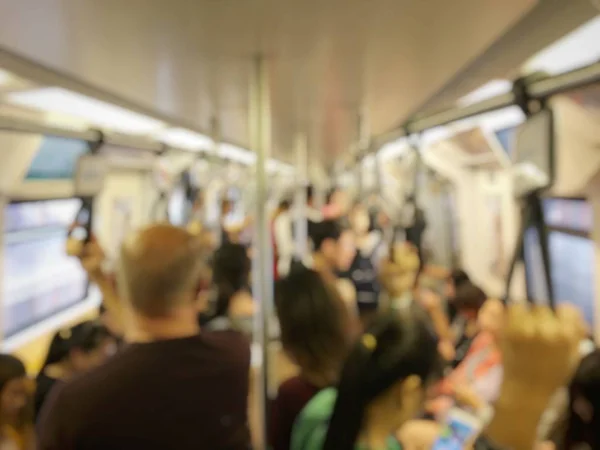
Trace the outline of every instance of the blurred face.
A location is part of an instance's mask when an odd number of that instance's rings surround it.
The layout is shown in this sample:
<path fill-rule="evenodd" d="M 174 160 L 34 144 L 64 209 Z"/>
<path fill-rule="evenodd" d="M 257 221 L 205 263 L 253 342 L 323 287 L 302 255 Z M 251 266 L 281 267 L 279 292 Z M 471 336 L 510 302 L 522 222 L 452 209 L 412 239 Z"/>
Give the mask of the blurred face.
<path fill-rule="evenodd" d="M 350 231 L 344 231 L 337 242 L 337 252 L 335 256 L 336 269 L 344 271 L 349 269 L 355 256 L 356 252 L 355 239 L 353 233 Z"/>
<path fill-rule="evenodd" d="M 5 384 L 0 396 L 0 415 L 6 418 L 9 423 L 16 420 L 27 404 L 29 393 L 28 380 L 24 375 L 23 377 L 12 379 Z"/>
<path fill-rule="evenodd" d="M 446 282 L 445 289 L 445 294 L 448 299 L 451 300 L 456 296 L 456 289 L 453 281 L 451 280 L 450 280 Z"/>
<path fill-rule="evenodd" d="M 480 330 L 496 334 L 501 331 L 504 320 L 504 305 L 500 300 L 494 299 L 488 299 L 483 305 L 478 314 L 478 325 Z"/>
<path fill-rule="evenodd" d="M 368 212 L 365 208 L 361 207 L 356 207 L 353 211 L 351 218 L 351 224 L 353 229 L 356 234 L 364 234 L 369 231 L 370 221 L 369 217 Z"/>

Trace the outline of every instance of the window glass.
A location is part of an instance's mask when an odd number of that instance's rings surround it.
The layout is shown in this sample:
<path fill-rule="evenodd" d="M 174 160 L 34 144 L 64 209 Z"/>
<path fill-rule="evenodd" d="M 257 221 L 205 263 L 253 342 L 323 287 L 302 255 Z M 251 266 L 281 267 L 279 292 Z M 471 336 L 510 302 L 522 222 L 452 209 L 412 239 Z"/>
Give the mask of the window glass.
<path fill-rule="evenodd" d="M 549 246 L 554 293 L 558 303 L 567 302 L 575 305 L 580 309 L 588 323 L 593 327 L 595 290 L 594 278 L 595 258 L 593 241 L 586 238 L 556 231 L 551 231 L 549 238 Z"/>
<path fill-rule="evenodd" d="M 550 230 L 549 235 L 549 243 L 550 267 L 553 287 L 556 304 L 567 302 L 577 306 L 591 327 L 594 323 L 595 281 L 594 278 L 595 254 L 593 241 L 584 236 L 578 235 L 568 231 L 587 232 L 591 230 L 592 218 L 590 205 L 585 200 L 561 199 L 545 199 L 544 204 L 547 224 Z M 541 251 L 536 229 L 529 229 L 525 237 L 525 256 L 527 280 L 531 295 L 535 300 L 545 301 L 548 297 L 546 290 Z"/>
<path fill-rule="evenodd" d="M 496 137 L 504 150 L 510 158 L 511 157 L 514 146 L 515 132 L 516 134 L 517 127 L 507 127 L 509 128 L 500 129 L 495 132 Z"/>
<path fill-rule="evenodd" d="M 8 337 L 33 325 L 81 301 L 86 297 L 88 284 L 87 277 L 76 258 L 68 257 L 65 253 L 67 230 L 80 206 L 80 200 L 76 199 L 8 204 L 5 210 L 3 285 L 3 322 L 4 336 Z"/>
<path fill-rule="evenodd" d="M 45 137 L 42 142 L 39 149 L 32 162 L 26 177 L 27 180 L 38 179 L 68 179 L 73 178 L 77 162 L 80 156 L 88 151 L 88 144 L 84 141 L 54 137 Z"/>
<path fill-rule="evenodd" d="M 553 198 L 549 199 L 545 199 L 543 203 L 545 216 L 545 220 L 548 226 L 568 230 L 587 233 L 591 232 L 593 218 L 592 207 L 587 201 L 576 199 L 566 199 Z"/>

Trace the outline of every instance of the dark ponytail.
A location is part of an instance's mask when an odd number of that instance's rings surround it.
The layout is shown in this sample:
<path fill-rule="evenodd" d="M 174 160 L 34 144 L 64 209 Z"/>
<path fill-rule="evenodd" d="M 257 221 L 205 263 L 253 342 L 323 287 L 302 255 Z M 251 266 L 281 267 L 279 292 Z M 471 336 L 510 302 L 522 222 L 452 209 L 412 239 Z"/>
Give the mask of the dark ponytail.
<path fill-rule="evenodd" d="M 322 450 L 353 450 L 364 421 L 365 413 L 370 403 L 400 380 L 412 375 L 416 375 L 426 382 L 439 375 L 442 367 L 437 350 L 437 339 L 427 324 L 425 317 L 415 313 L 398 315 L 389 315 L 378 317 L 366 333 L 355 346 L 347 359 L 341 374 L 336 402 Z"/>

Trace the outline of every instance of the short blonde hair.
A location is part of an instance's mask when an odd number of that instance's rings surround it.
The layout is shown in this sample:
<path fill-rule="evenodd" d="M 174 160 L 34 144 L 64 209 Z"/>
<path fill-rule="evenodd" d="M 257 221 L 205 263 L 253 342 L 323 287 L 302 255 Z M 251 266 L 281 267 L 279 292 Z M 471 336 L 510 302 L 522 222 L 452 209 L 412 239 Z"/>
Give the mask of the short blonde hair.
<path fill-rule="evenodd" d="M 118 274 L 118 283 L 121 294 L 130 304 L 136 312 L 151 317 L 168 315 L 173 308 L 185 302 L 194 300 L 198 290 L 206 264 L 206 252 L 200 240 L 185 230 L 168 224 L 150 226 L 136 233 L 126 240 L 122 246 Z"/>

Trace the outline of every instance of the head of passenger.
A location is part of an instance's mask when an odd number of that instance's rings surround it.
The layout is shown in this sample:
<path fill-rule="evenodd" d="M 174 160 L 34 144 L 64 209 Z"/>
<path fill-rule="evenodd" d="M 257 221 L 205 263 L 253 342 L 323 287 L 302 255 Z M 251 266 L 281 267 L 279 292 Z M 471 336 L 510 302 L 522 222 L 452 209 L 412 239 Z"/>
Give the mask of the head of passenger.
<path fill-rule="evenodd" d="M 53 366 L 61 365 L 61 373 L 65 378 L 88 370 L 101 364 L 114 352 L 116 343 L 106 328 L 95 321 L 86 321 L 69 328 L 57 331 L 50 344 L 47 356 L 43 365 L 44 369 Z"/>
<path fill-rule="evenodd" d="M 355 247 L 353 234 L 348 230 L 344 230 L 337 221 L 331 220 L 326 220 L 314 224 L 311 231 L 314 248 L 315 263 L 325 269 L 331 271 L 346 271 L 350 266 L 355 254 Z"/>
<path fill-rule="evenodd" d="M 600 350 L 596 350 L 583 358 L 569 387 L 570 396 L 566 431 L 562 448 L 569 450 L 579 448 L 581 444 L 586 444 L 593 449 L 599 448 L 600 442 Z"/>
<path fill-rule="evenodd" d="M 477 318 L 477 323 L 479 330 L 488 333 L 494 337 L 498 337 L 504 325 L 505 305 L 498 299 L 489 298 L 484 302 L 479 311 Z"/>
<path fill-rule="evenodd" d="M 280 215 L 290 210 L 291 206 L 291 202 L 287 199 L 283 199 L 285 200 L 280 201 L 277 207 L 274 212 L 273 218 L 275 219 Z"/>
<path fill-rule="evenodd" d="M 446 285 L 446 295 L 448 299 L 453 299 L 456 295 L 457 290 L 461 285 L 465 283 L 470 282 L 470 278 L 466 272 L 460 269 L 454 269 L 451 273 L 447 280 Z"/>
<path fill-rule="evenodd" d="M 473 320 L 477 319 L 479 312 L 487 300 L 487 296 L 484 291 L 477 286 L 469 282 L 461 285 L 457 290 L 453 302 L 458 314 L 467 319 L 468 320 Z"/>
<path fill-rule="evenodd" d="M 351 339 L 351 316 L 349 311 L 334 286 L 329 285 L 319 273 L 310 269 L 301 268 L 275 284 L 275 303 L 281 331 L 281 340 L 284 350 L 301 369 L 301 376 L 317 387 L 325 387 L 337 380 L 345 352 Z"/>
<path fill-rule="evenodd" d="M 5 354 L 0 354 L 0 426 L 4 427 L 9 426 L 18 429 L 28 424 L 32 420 L 29 411 L 31 403 L 31 387 L 27 377 L 25 366 L 19 359 L 11 355 Z"/>
<path fill-rule="evenodd" d="M 212 275 L 213 283 L 216 289 L 216 300 L 213 313 L 215 317 L 234 316 L 252 316 L 252 310 L 251 305 L 246 305 L 244 299 L 247 297 L 238 295 L 247 292 L 249 281 L 251 266 L 251 262 L 246 249 L 243 245 L 232 243 L 225 243 L 217 250 L 213 256 Z"/>
<path fill-rule="evenodd" d="M 231 200 L 227 199 L 223 199 L 221 203 L 221 217 L 225 217 L 233 211 L 233 203 Z"/>
<path fill-rule="evenodd" d="M 313 207 L 314 205 L 314 188 L 312 185 L 308 185 L 306 189 L 306 202 L 309 207 Z"/>
<path fill-rule="evenodd" d="M 323 450 L 353 450 L 358 443 L 367 448 L 386 448 L 390 438 L 404 422 L 414 417 L 422 408 L 427 387 L 439 377 L 441 365 L 437 351 L 437 339 L 427 324 L 426 317 L 416 313 L 405 312 L 398 314 L 378 317 L 356 344 L 345 362 L 339 381 L 337 398 L 325 440 Z"/>
<path fill-rule="evenodd" d="M 199 332 L 197 320 L 197 297 L 201 289 L 207 264 L 206 251 L 201 240 L 181 228 L 166 224 L 156 224 L 145 228 L 127 238 L 123 243 L 120 256 L 120 265 L 117 275 L 120 298 L 124 300 L 124 306 L 127 310 L 124 315 L 129 322 L 130 340 L 143 341 L 191 336 Z"/>
<path fill-rule="evenodd" d="M 358 236 L 362 236 L 366 234 L 370 231 L 371 219 L 367 207 L 360 203 L 356 203 L 350 212 L 350 224 L 354 233 Z"/>

